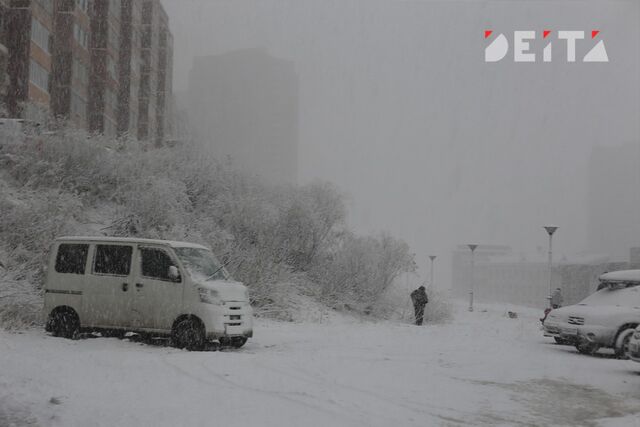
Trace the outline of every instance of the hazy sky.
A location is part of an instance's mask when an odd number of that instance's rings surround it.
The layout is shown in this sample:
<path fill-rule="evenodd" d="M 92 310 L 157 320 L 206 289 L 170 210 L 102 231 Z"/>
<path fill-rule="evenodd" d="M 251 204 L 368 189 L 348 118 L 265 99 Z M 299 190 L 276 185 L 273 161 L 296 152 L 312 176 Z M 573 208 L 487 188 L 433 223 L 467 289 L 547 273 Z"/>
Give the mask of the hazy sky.
<path fill-rule="evenodd" d="M 451 267 L 447 256 L 456 243 L 505 243 L 525 252 L 547 244 L 542 224 L 554 223 L 560 226 L 556 241 L 558 251 L 568 255 L 585 249 L 587 226 L 586 199 L 587 164 L 592 146 L 639 142 L 640 94 L 640 4 L 636 1 L 423 1 L 375 0 L 165 0 L 175 38 L 175 90 L 185 90 L 193 57 L 249 47 L 264 47 L 274 55 L 295 61 L 300 77 L 300 182 L 319 178 L 334 181 L 349 195 L 352 225 L 361 232 L 388 230 L 408 241 L 418 255 L 424 276 L 428 252 L 441 255 L 438 278 L 445 282 Z M 513 30 L 553 30 L 553 63 L 513 63 L 511 53 L 500 63 L 484 64 L 485 28 L 504 33 L 513 44 Z M 555 39 L 557 30 L 585 30 L 587 39 L 577 44 L 577 58 L 581 58 L 592 46 L 591 29 L 599 30 L 609 55 L 610 63 L 567 63 L 565 43 Z M 531 47 L 541 56 L 542 41 L 538 40 Z"/>

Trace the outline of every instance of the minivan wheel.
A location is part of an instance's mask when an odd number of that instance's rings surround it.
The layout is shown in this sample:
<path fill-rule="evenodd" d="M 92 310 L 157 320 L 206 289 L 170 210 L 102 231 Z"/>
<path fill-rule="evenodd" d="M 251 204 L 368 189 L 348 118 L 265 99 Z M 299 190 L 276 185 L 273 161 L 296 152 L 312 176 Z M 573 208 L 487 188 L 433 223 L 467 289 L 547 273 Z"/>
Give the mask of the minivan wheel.
<path fill-rule="evenodd" d="M 205 331 L 201 324 L 195 320 L 191 319 L 184 319 L 177 324 L 174 329 L 172 339 L 173 337 L 173 343 L 175 347 L 192 351 L 203 351 L 205 344 Z"/>
<path fill-rule="evenodd" d="M 70 339 L 74 338 L 79 331 L 80 326 L 78 317 L 75 313 L 64 310 L 53 312 L 50 316 L 48 328 L 50 328 L 53 336 L 66 338 Z"/>
<path fill-rule="evenodd" d="M 629 342 L 636 328 L 628 328 L 620 332 L 616 340 L 615 347 L 615 352 L 616 356 L 620 359 L 625 359 L 623 360 L 629 359 Z"/>
<path fill-rule="evenodd" d="M 241 348 L 247 342 L 247 338 L 245 337 L 236 337 L 231 339 L 231 346 L 234 348 Z"/>

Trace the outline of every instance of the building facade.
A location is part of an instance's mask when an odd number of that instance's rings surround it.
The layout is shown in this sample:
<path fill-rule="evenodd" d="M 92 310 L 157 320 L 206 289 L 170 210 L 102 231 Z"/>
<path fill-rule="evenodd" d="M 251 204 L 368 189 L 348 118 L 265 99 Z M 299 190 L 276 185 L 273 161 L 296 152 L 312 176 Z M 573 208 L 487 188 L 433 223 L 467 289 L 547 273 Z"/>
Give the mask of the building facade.
<path fill-rule="evenodd" d="M 39 116 L 48 114 L 50 101 L 50 78 L 52 70 L 51 40 L 53 32 L 54 10 L 54 0 L 9 0 L 5 28 L 6 34 L 5 38 L 8 55 L 7 73 L 9 82 L 5 102 L 9 115 L 13 117 L 23 117 L 28 119 L 39 120 Z"/>
<path fill-rule="evenodd" d="M 137 136 L 138 123 L 141 63 L 142 23 L 142 2 L 135 0 L 121 0 L 121 15 L 120 22 L 121 30 L 120 34 L 119 79 L 117 130 L 119 136 L 128 135 Z"/>
<path fill-rule="evenodd" d="M 277 184 L 295 184 L 297 180 L 298 150 L 298 78 L 293 62 L 271 56 L 264 49 L 246 49 L 218 55 L 196 58 L 189 77 L 188 111 L 195 138 L 207 145 L 220 160 L 243 172 L 260 177 Z"/>
<path fill-rule="evenodd" d="M 90 21 L 90 0 L 57 0 L 54 16 L 54 35 L 52 44 L 53 52 L 51 87 L 51 113 L 56 119 L 69 120 L 76 128 L 88 128 L 87 112 L 89 93 L 89 82 L 91 59 L 89 47 Z"/>
<path fill-rule="evenodd" d="M 119 74 L 117 65 L 119 61 L 120 35 L 120 22 L 121 10 L 119 1 L 107 0 L 93 0 L 91 8 L 91 26 L 90 47 L 91 63 L 89 87 L 89 99 L 87 112 L 88 118 L 88 128 L 90 132 L 116 137 L 117 129 L 118 96 L 119 90 Z"/>
<path fill-rule="evenodd" d="M 172 101 L 173 38 L 169 26 L 169 19 L 159 0 L 0 0 L 0 96 L 7 109 L 7 117 L 31 119 L 43 124 L 51 118 L 67 121 L 75 127 L 110 136 L 128 136 L 161 144 L 170 136 L 172 127 Z M 6 72 L 5 87 L 2 79 L 4 68 Z"/>

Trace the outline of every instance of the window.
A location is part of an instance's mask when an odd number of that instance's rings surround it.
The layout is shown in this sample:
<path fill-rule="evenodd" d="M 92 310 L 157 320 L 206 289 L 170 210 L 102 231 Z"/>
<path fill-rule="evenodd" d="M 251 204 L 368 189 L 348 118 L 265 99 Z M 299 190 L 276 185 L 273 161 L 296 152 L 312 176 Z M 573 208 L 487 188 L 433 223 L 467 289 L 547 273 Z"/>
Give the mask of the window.
<path fill-rule="evenodd" d="M 72 90 L 71 95 L 71 113 L 73 117 L 78 117 L 85 121 L 86 109 L 86 101 L 82 97 Z"/>
<path fill-rule="evenodd" d="M 49 75 L 48 71 L 35 61 L 31 58 L 30 65 L 30 71 L 29 69 L 30 77 L 30 81 L 41 89 L 48 92 L 49 82 Z"/>
<path fill-rule="evenodd" d="M 44 27 L 42 23 L 36 19 L 32 19 L 31 34 L 31 40 L 47 53 L 50 53 L 49 48 L 50 31 L 45 27 Z"/>
<path fill-rule="evenodd" d="M 39 0 L 38 2 L 49 14 L 53 14 L 53 0 Z"/>
<path fill-rule="evenodd" d="M 88 13 L 88 6 L 89 0 L 77 0 L 77 4 L 78 8 L 82 10 L 84 13 Z"/>
<path fill-rule="evenodd" d="M 84 274 L 86 263 L 89 245 L 85 244 L 59 244 L 56 260 L 55 271 L 59 273 L 74 274 Z"/>
<path fill-rule="evenodd" d="M 87 32 L 83 29 L 76 23 L 74 23 L 74 37 L 78 44 L 84 48 L 84 49 L 88 49 L 89 45 L 89 37 Z"/>
<path fill-rule="evenodd" d="M 144 248 L 140 248 L 141 256 L 141 267 L 142 275 L 146 277 L 169 281 L 173 281 L 169 276 L 169 267 L 175 264 L 174 263 L 166 252 L 160 249 Z"/>
<path fill-rule="evenodd" d="M 89 75 L 87 67 L 80 61 L 74 58 L 73 63 L 73 77 L 84 85 L 88 85 Z"/>
<path fill-rule="evenodd" d="M 129 275 L 131 262 L 132 246 L 105 245 L 98 245 L 96 249 L 96 254 L 94 260 L 94 267 L 93 272 L 97 274 L 101 274 L 123 276 Z"/>

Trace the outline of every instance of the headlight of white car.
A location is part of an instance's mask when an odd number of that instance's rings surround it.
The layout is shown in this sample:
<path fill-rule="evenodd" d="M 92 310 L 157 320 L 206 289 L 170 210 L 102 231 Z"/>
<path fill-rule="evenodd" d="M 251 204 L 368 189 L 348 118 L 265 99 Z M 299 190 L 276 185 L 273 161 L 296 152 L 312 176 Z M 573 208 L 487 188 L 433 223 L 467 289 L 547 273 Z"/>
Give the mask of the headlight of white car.
<path fill-rule="evenodd" d="M 222 303 L 216 290 L 214 290 L 203 288 L 198 288 L 198 290 L 201 302 L 209 304 L 219 305 Z"/>

